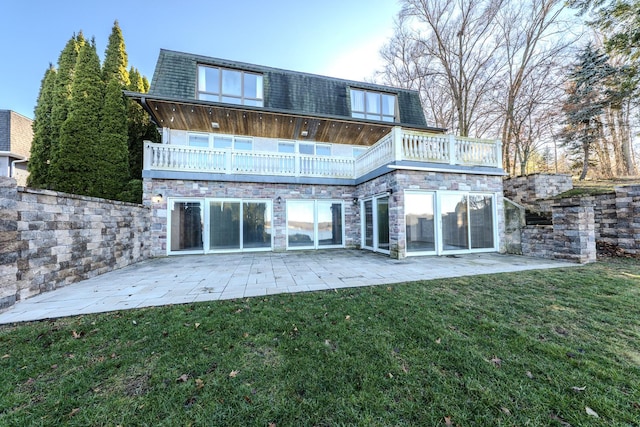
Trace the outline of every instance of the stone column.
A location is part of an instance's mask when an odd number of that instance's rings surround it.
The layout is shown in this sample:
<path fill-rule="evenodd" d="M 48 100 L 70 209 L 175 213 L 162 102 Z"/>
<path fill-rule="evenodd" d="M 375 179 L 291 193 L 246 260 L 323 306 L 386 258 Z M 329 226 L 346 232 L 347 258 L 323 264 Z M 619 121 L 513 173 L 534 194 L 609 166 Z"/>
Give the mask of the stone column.
<path fill-rule="evenodd" d="M 582 198 L 572 198 L 559 200 L 559 204 L 552 206 L 553 230 L 555 242 L 553 256 L 558 259 L 564 259 L 581 263 L 596 262 L 596 256 L 594 210 L 593 205 L 594 201 L 593 197 L 584 197 Z"/>
<path fill-rule="evenodd" d="M 19 238 L 18 226 L 17 195 L 17 185 L 15 180 L 7 177 L 0 177 L 0 309 L 8 307 L 14 304 L 19 297 L 19 290 L 17 277 L 18 269 L 17 264 L 21 249 L 23 248 L 23 243 Z"/>
<path fill-rule="evenodd" d="M 640 185 L 615 187 L 616 197 L 615 201 L 617 217 L 617 224 L 616 228 L 618 237 L 617 242 L 618 246 L 626 252 L 634 254 L 640 253 Z"/>

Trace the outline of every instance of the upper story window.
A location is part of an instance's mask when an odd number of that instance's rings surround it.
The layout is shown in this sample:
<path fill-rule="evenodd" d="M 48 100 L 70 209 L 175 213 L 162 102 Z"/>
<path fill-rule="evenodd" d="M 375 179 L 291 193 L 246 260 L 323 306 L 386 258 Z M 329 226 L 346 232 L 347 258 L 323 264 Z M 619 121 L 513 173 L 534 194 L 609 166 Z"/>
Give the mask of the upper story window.
<path fill-rule="evenodd" d="M 396 122 L 396 95 L 379 92 L 368 91 L 356 89 L 350 89 L 352 117 L 389 122 Z"/>
<path fill-rule="evenodd" d="M 203 148 L 225 149 L 244 150 L 251 151 L 253 147 L 253 142 L 252 138 L 234 136 L 232 135 L 206 134 L 204 133 L 188 133 L 188 146 Z"/>
<path fill-rule="evenodd" d="M 198 65 L 198 99 L 235 104 L 263 107 L 263 76 L 259 74 L 242 71 L 209 66 Z"/>

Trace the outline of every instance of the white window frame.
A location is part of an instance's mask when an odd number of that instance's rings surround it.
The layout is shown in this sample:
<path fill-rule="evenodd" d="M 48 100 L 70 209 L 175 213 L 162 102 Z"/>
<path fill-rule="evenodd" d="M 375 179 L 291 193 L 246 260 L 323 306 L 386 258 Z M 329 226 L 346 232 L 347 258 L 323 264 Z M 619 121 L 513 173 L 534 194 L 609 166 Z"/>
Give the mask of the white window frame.
<path fill-rule="evenodd" d="M 406 256 L 413 256 L 436 255 L 438 254 L 440 246 L 441 235 L 439 223 L 440 216 L 438 206 L 438 191 L 404 190 L 404 201 L 405 205 L 403 206 L 405 234 L 405 250 Z M 409 252 L 408 247 L 408 238 L 406 234 L 407 215 L 406 206 L 406 195 L 430 195 L 433 197 L 434 227 L 434 251 L 417 251 Z"/>
<path fill-rule="evenodd" d="M 368 120 L 374 120 L 392 123 L 396 123 L 398 116 L 398 98 L 397 94 L 372 90 L 370 90 L 352 87 L 349 92 L 351 103 L 350 102 L 351 116 L 355 118 L 360 118 Z M 380 113 L 367 112 L 367 94 L 374 94 L 380 96 L 380 105 L 381 109 Z M 382 104 L 382 95 L 393 97 L 394 99 L 394 115 L 384 114 Z M 364 96 L 364 110 L 353 110 L 353 92 L 362 92 Z M 375 118 L 369 117 L 371 116 L 375 116 Z M 358 117 L 362 115 L 363 117 Z"/>
<path fill-rule="evenodd" d="M 200 198 L 169 197 L 167 200 L 167 211 L 166 215 L 167 227 L 167 240 L 166 245 L 167 255 L 178 255 L 201 254 L 205 253 L 205 247 L 206 243 L 203 239 L 203 248 L 202 250 L 188 251 L 171 251 L 172 222 L 171 213 L 176 203 L 199 203 L 201 211 L 201 232 L 202 238 L 204 239 L 202 227 L 203 228 L 206 221 L 205 204 L 204 199 Z"/>
<path fill-rule="evenodd" d="M 264 106 L 264 75 L 260 73 L 236 69 L 215 66 L 203 64 L 197 64 L 196 86 L 197 98 L 210 101 L 212 100 L 204 97 L 216 97 L 219 99 L 212 101 L 214 102 L 229 103 L 222 100 L 224 98 L 233 98 L 239 100 L 239 105 L 244 105 L 262 107 Z M 241 86 L 241 95 L 239 96 L 226 94 L 222 92 L 223 71 L 240 72 Z M 217 92 L 213 92 L 205 90 L 201 90 L 200 85 L 201 74 L 200 69 L 205 68 L 217 69 L 219 75 L 218 79 Z M 261 83 L 262 89 L 261 97 L 256 97 L 246 96 L 245 89 L 245 75 L 257 76 L 261 78 Z M 259 105 L 253 105 L 253 103 L 257 103 Z"/>
<path fill-rule="evenodd" d="M 273 251 L 274 246 L 275 230 L 273 203 L 272 199 L 238 198 L 199 198 L 169 197 L 167 200 L 167 255 L 199 254 L 220 253 L 259 252 Z M 171 208 L 176 202 L 189 203 L 199 203 L 201 208 L 202 216 L 202 222 L 201 231 L 203 242 L 203 249 L 195 251 L 171 251 Z M 210 202 L 219 202 L 240 203 L 240 249 L 211 249 L 210 246 Z M 243 233 L 244 203 L 265 203 L 271 219 L 271 241 L 269 247 L 261 248 L 244 248 Z"/>
<path fill-rule="evenodd" d="M 460 191 L 447 190 L 436 192 L 437 197 L 436 204 L 436 224 L 439 244 L 438 247 L 437 255 L 447 255 L 473 253 L 494 252 L 498 251 L 499 238 L 497 210 L 497 193 L 470 191 Z M 442 195 L 454 195 L 459 196 L 466 195 L 468 205 L 468 196 L 473 195 L 490 196 L 492 199 L 492 216 L 493 238 L 493 248 L 471 248 L 460 250 L 444 250 L 444 245 L 442 233 Z M 467 235 L 469 247 L 471 244 L 470 211 L 467 205 Z"/>
<path fill-rule="evenodd" d="M 189 143 L 191 135 L 202 136 L 208 136 L 208 147 L 205 148 L 220 150 L 253 151 L 254 146 L 252 137 L 240 136 L 225 134 L 214 133 L 192 132 L 187 132 L 187 145 L 191 146 Z M 232 146 L 229 148 L 218 148 L 214 147 L 214 139 L 218 137 L 232 140 Z M 251 143 L 251 149 L 247 150 L 236 147 L 236 141 L 243 141 Z M 198 148 L 204 148 L 206 147 L 193 146 L 191 147 Z"/>
<path fill-rule="evenodd" d="M 287 200 L 287 206 L 285 206 L 285 228 L 286 250 L 295 250 L 324 249 L 341 248 L 345 247 L 346 234 L 345 217 L 345 205 L 343 200 L 337 199 L 293 199 L 291 200 Z M 307 202 L 313 202 L 314 226 L 314 238 L 313 245 L 301 246 L 289 246 L 289 237 L 288 233 L 289 227 L 289 215 L 288 204 L 292 202 L 294 203 Z M 338 245 L 319 245 L 318 230 L 318 202 L 324 202 L 337 203 L 341 205 L 342 238 L 342 244 Z"/>
<path fill-rule="evenodd" d="M 386 197 L 389 201 L 389 212 L 391 209 L 390 202 L 392 199 L 389 193 L 385 192 L 364 198 L 360 200 L 361 224 L 361 247 L 372 251 L 390 255 L 391 241 L 389 243 L 390 247 L 389 250 L 381 249 L 379 246 L 378 219 L 377 208 L 377 200 Z M 372 202 L 372 228 L 373 233 L 372 240 L 373 246 L 366 246 L 366 225 L 365 204 L 368 200 Z M 390 230 L 389 233 L 389 241 L 390 237 Z"/>

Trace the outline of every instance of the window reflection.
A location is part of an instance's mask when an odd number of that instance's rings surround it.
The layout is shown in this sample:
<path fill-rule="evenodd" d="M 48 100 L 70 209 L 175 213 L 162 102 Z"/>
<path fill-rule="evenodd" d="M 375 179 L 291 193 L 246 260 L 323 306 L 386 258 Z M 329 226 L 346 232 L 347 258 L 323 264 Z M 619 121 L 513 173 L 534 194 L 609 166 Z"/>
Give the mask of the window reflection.
<path fill-rule="evenodd" d="M 435 226 L 434 203 L 434 194 L 405 193 L 405 212 L 406 228 L 407 252 L 435 251 Z"/>
<path fill-rule="evenodd" d="M 203 249 L 202 232 L 202 209 L 199 202 L 174 202 L 172 210 L 170 214 L 171 226 L 171 251 L 190 251 Z"/>

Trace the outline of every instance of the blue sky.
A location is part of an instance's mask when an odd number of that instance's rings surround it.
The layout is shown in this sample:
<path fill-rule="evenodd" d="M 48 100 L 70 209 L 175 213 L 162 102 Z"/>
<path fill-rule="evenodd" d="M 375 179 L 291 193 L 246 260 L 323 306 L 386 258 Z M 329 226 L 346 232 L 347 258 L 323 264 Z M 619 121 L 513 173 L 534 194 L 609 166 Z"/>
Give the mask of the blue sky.
<path fill-rule="evenodd" d="M 151 80 L 159 50 L 163 48 L 299 71 L 358 80 L 368 79 L 380 64 L 378 50 L 392 34 L 394 19 L 401 6 L 394 0 L 326 0 L 315 2 L 300 0 L 178 0 L 138 1 L 108 0 L 83 2 L 64 0 L 3 0 L 0 12 L 0 109 L 9 109 L 32 118 L 41 80 L 49 63 L 56 63 L 61 50 L 74 33 L 82 30 L 87 39 L 95 36 L 99 55 L 102 59 L 114 20 L 118 20 L 124 35 L 130 65 L 135 66 Z"/>

